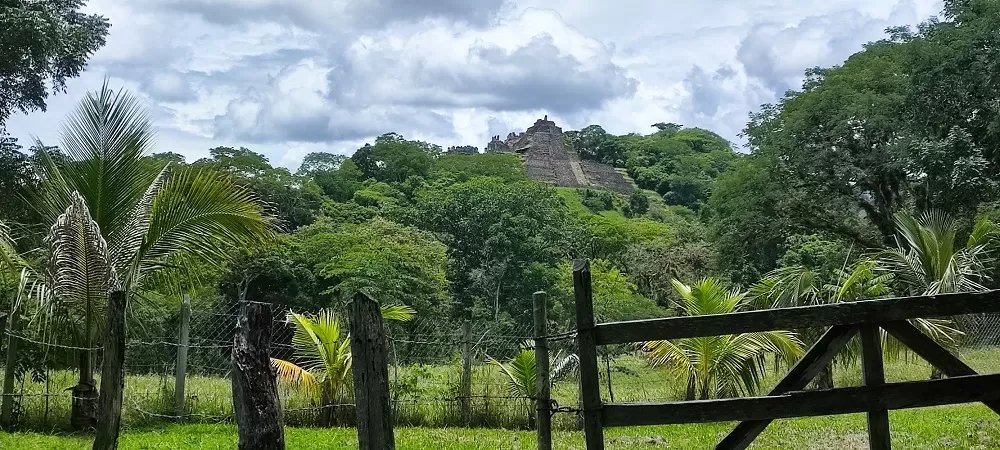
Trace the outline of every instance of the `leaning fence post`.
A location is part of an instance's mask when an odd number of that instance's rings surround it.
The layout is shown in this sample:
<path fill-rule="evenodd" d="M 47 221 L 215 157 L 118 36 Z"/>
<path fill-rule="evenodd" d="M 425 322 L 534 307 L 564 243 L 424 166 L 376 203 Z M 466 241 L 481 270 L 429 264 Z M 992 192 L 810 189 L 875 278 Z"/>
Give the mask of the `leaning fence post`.
<path fill-rule="evenodd" d="M 603 430 L 601 420 L 602 408 L 600 388 L 598 362 L 596 348 L 595 325 L 590 266 L 588 260 L 573 260 L 573 275 L 577 324 L 578 355 L 580 367 L 581 404 L 582 404 L 585 439 L 587 450 L 604 450 Z"/>
<path fill-rule="evenodd" d="M 6 427 L 13 425 L 13 413 L 15 378 L 18 347 L 18 340 L 15 336 L 15 332 L 18 330 L 19 312 L 13 309 L 9 312 L 7 339 L 7 350 L 5 361 L 5 367 L 2 391 L 2 400 L 0 400 L 0 424 Z"/>
<path fill-rule="evenodd" d="M 550 386 L 547 317 L 547 294 L 543 292 L 537 292 L 533 294 L 534 340 L 537 384 L 536 389 L 536 422 L 537 444 L 538 450 L 551 450 L 552 446 L 551 439 Z"/>
<path fill-rule="evenodd" d="M 108 297 L 107 325 L 105 337 L 101 376 L 100 392 L 98 402 L 98 414 L 95 440 L 93 450 L 111 450 L 117 448 L 120 429 L 124 382 L 125 335 L 125 316 L 127 300 L 127 294 L 123 291 L 112 291 Z"/>
<path fill-rule="evenodd" d="M 464 426 L 471 426 L 471 393 L 472 359 L 472 329 L 470 320 L 465 320 L 462 326 L 462 369 L 460 381 L 460 386 L 459 399 L 461 419 Z"/>
<path fill-rule="evenodd" d="M 392 414 L 389 398 L 386 334 L 379 304 L 363 293 L 357 293 L 350 304 L 350 316 L 351 346 L 353 362 L 353 371 L 359 450 L 395 450 Z"/>
<path fill-rule="evenodd" d="M 269 348 L 271 341 L 271 322 L 272 318 L 270 304 L 246 301 L 242 303 L 238 317 L 232 353 L 232 384 L 234 409 L 238 431 L 238 449 L 243 450 L 281 450 L 285 448 L 281 407 L 278 399 L 276 375 L 270 363 Z"/>
<path fill-rule="evenodd" d="M 175 414 L 179 420 L 183 420 L 185 409 L 186 397 L 185 395 L 186 373 L 189 343 L 189 335 L 191 311 L 190 298 L 189 294 L 184 294 L 181 306 L 180 315 L 179 334 L 175 372 L 175 383 L 174 396 Z"/>

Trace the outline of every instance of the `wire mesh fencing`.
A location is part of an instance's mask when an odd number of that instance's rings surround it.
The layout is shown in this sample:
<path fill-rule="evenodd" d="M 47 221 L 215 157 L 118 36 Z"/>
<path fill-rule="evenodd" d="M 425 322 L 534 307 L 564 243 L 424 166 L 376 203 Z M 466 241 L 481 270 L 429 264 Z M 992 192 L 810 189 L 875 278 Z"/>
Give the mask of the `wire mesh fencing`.
<path fill-rule="evenodd" d="M 516 382 L 500 367 L 531 343 L 531 324 L 500 327 L 493 322 L 447 323 L 419 318 L 407 323 L 389 323 L 390 388 L 397 424 L 416 426 L 486 426 L 518 428 L 530 427 L 534 408 L 527 393 L 516 389 Z M 190 315 L 187 346 L 180 343 L 181 313 L 180 301 L 167 306 L 134 306 L 129 310 L 125 365 L 126 374 L 123 419 L 126 426 L 142 426 L 166 421 L 227 422 L 233 419 L 230 354 L 240 308 L 239 302 L 216 298 L 194 301 Z M 90 348 L 59 344 L 29 327 L 5 330 L 8 340 L 15 342 L 13 390 L 5 396 L 11 399 L 10 421 L 25 429 L 65 429 L 68 425 L 72 398 L 69 389 L 80 381 L 78 365 L 81 353 L 88 352 L 94 362 L 95 374 L 99 381 L 102 348 L 98 344 Z M 354 408 L 349 374 L 346 387 L 334 398 L 325 398 L 292 382 L 278 383 L 285 421 L 290 425 L 354 425 Z M 287 321 L 288 308 L 273 307 L 271 357 L 298 363 L 299 359 L 292 341 L 295 326 Z M 181 347 L 186 349 L 186 369 L 183 379 L 183 403 L 176 396 L 178 352 Z M 342 318 L 344 333 L 346 339 L 347 318 Z"/>
<path fill-rule="evenodd" d="M 442 427 L 447 426 L 531 428 L 535 412 L 531 386 L 525 387 L 515 364 L 516 355 L 532 346 L 532 323 L 501 326 L 494 322 L 443 322 L 419 317 L 409 323 L 389 323 L 389 381 L 396 423 L 402 426 Z M 129 312 L 123 420 L 127 426 L 153 425 L 169 421 L 226 422 L 233 420 L 230 354 L 240 308 L 239 302 L 213 298 L 193 301 L 189 322 L 187 346 L 180 343 L 181 302 L 134 306 Z M 78 383 L 80 354 L 90 353 L 98 379 L 102 349 L 98 346 L 69 345 L 27 325 L 8 327 L 0 364 L 13 367 L 12 390 L 1 397 L 8 405 L 7 419 L 22 428 L 51 430 L 68 428 L 71 403 L 70 388 Z M 682 400 L 690 395 L 689 379 L 677 370 L 653 366 L 640 345 L 618 345 L 599 348 L 601 391 L 604 401 L 626 402 Z M 334 398 L 324 398 L 293 383 L 279 383 L 286 424 L 300 426 L 329 425 L 353 426 L 354 410 L 349 375 L 342 393 Z M 962 333 L 958 350 L 975 369 L 985 372 L 1000 372 L 1000 313 L 957 317 L 953 323 Z M 553 410 L 575 413 L 578 395 L 574 333 L 550 329 L 549 338 Z M 289 311 L 276 306 L 273 310 L 271 357 L 295 362 L 299 360 L 292 340 L 295 326 L 286 320 Z M 907 360 L 888 363 L 888 371 L 899 370 L 903 377 L 923 377 L 928 370 Z M 182 402 L 178 402 L 176 390 L 178 349 L 188 350 Z M 860 383 L 859 369 L 848 364 L 838 370 L 837 384 Z M 572 413 L 554 416 L 554 426 L 566 429 L 577 426 Z M 783 371 L 773 360 L 762 384 L 766 389 Z"/>

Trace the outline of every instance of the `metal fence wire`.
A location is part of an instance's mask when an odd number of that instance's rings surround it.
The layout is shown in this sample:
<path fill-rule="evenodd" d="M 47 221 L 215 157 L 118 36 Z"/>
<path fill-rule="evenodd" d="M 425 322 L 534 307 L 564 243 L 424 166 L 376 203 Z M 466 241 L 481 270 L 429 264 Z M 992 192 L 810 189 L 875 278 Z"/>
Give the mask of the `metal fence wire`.
<path fill-rule="evenodd" d="M 497 426 L 517 428 L 529 427 L 532 408 L 529 397 L 511 391 L 510 381 L 498 367 L 531 342 L 531 324 L 501 330 L 492 322 L 470 323 L 468 336 L 463 334 L 463 323 L 444 323 L 418 318 L 410 322 L 389 324 L 390 384 L 397 424 L 419 426 Z M 178 408 L 174 396 L 181 310 L 180 301 L 170 306 L 133 305 L 129 312 L 125 365 L 126 377 L 123 422 L 130 426 L 167 421 L 231 422 L 233 413 L 230 373 L 230 354 L 241 304 L 221 298 L 193 302 L 190 317 L 183 407 Z M 15 388 L 8 396 L 13 398 L 13 420 L 23 428 L 59 429 L 68 426 L 71 398 L 68 389 L 78 382 L 76 362 L 80 348 L 57 344 L 28 327 L 19 330 L 5 329 L 7 338 L 16 342 Z M 319 425 L 331 420 L 338 425 L 353 425 L 354 411 L 349 398 L 327 406 L 292 383 L 279 383 L 286 422 L 291 425 Z M 288 308 L 273 307 L 271 357 L 296 361 L 292 344 L 293 326 L 287 322 Z M 468 359 L 469 390 L 463 393 L 463 363 Z M 96 377 L 100 375 L 101 348 L 93 348 Z M 159 317 L 154 323 L 140 318 Z"/>
<path fill-rule="evenodd" d="M 500 328 L 495 322 L 446 323 L 419 317 L 408 323 L 389 323 L 390 386 L 396 423 L 403 426 L 482 426 L 512 428 L 530 428 L 535 408 L 529 396 L 516 389 L 499 365 L 508 363 L 519 351 L 532 345 L 532 323 Z M 191 309 L 183 406 L 176 404 L 174 395 L 181 317 L 180 301 L 165 306 L 133 305 L 127 325 L 126 376 L 123 421 L 129 427 L 176 421 L 201 422 L 228 422 L 234 420 L 230 379 L 230 353 L 241 304 L 221 298 L 195 300 Z M 11 360 L 14 378 L 13 390 L 2 397 L 9 400 L 11 420 L 22 429 L 64 429 L 68 427 L 71 402 L 69 389 L 79 380 L 76 362 L 82 349 L 57 340 L 27 325 L 5 329 L 4 356 L 9 355 L 12 343 L 17 349 Z M 652 372 L 637 346 L 606 346 L 599 355 L 603 396 L 606 401 L 670 401 L 683 397 L 683 383 L 669 383 L 678 388 L 664 389 L 667 372 Z M 326 405 L 296 385 L 281 382 L 279 393 L 288 425 L 353 425 L 354 412 L 350 397 Z M 556 407 L 572 411 L 578 399 L 574 333 L 550 329 L 552 396 Z M 956 317 L 955 323 L 963 333 L 960 352 L 1000 345 L 1000 313 Z M 291 339 L 295 328 L 287 322 L 288 308 L 273 307 L 271 357 L 296 361 Z M 577 421 L 569 414 L 554 417 L 556 427 L 572 428 Z M 101 348 L 93 348 L 96 372 L 99 377 Z M 141 318 L 160 317 L 153 322 Z"/>

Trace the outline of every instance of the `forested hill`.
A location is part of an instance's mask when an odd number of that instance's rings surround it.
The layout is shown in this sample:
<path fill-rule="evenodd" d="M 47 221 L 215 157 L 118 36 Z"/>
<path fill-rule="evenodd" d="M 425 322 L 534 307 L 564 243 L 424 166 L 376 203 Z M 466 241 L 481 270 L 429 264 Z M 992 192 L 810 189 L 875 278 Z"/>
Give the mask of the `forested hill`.
<path fill-rule="evenodd" d="M 421 319 L 447 326 L 469 317 L 510 325 L 529 323 L 531 292 L 546 289 L 553 300 L 553 321 L 572 321 L 569 259 L 592 258 L 600 320 L 661 316 L 674 311 L 672 278 L 689 284 L 711 275 L 730 287 L 765 288 L 790 279 L 778 276 L 798 273 L 815 295 L 843 282 L 846 274 L 866 274 L 863 295 L 905 294 L 996 286 L 996 231 L 986 219 L 999 219 L 998 190 L 1000 162 L 1000 3 L 993 1 L 946 1 L 945 20 L 928 22 L 917 29 L 890 29 L 885 39 L 869 44 L 838 66 L 807 69 L 803 88 L 753 113 L 746 128 L 747 152 L 737 153 L 729 142 L 710 131 L 657 122 L 648 132 L 615 136 L 596 125 L 563 133 L 567 148 L 586 158 L 622 168 L 641 189 L 628 196 L 598 189 L 559 188 L 529 180 L 518 154 L 443 152 L 441 147 L 388 132 L 349 156 L 310 153 L 296 172 L 272 165 L 264 156 L 246 148 L 216 147 L 206 159 L 190 162 L 171 152 L 147 157 L 150 165 L 172 164 L 175 171 L 213 169 L 230 174 L 267 201 L 287 231 L 272 248 L 248 249 L 235 265 L 197 268 L 203 302 L 231 292 L 240 281 L 266 275 L 280 298 L 298 310 L 341 305 L 341 293 L 364 290 L 384 302 L 411 304 Z M 21 152 L 7 139 L 0 152 L 0 215 L 24 250 L 40 247 L 46 228 L 26 200 L 39 182 L 36 155 Z M 55 161 L 62 158 L 58 148 L 46 148 Z"/>

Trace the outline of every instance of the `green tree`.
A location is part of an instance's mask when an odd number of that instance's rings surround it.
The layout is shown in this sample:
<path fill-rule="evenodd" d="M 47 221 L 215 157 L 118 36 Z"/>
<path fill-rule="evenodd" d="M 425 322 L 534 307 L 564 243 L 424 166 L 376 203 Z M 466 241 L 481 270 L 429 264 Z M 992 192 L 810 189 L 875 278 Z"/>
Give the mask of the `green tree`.
<path fill-rule="evenodd" d="M 770 331 L 732 335 L 681 339 L 674 341 L 653 341 L 644 343 L 644 350 L 653 365 L 665 367 L 674 375 L 688 379 L 686 396 L 687 400 L 750 395 L 756 393 L 764 376 L 768 362 L 767 358 L 769 354 L 789 364 L 802 354 L 802 344 L 793 332 L 787 331 Z M 674 279 L 672 284 L 681 300 L 679 311 L 685 316 L 734 313 L 743 310 L 748 306 L 745 300 L 746 293 L 726 289 L 722 282 L 713 278 L 706 278 L 690 287 Z"/>
<path fill-rule="evenodd" d="M 298 175 L 312 175 L 318 172 L 326 172 L 335 171 L 341 167 L 348 157 L 344 155 L 334 154 L 326 152 L 312 152 L 305 156 L 297 172 Z"/>
<path fill-rule="evenodd" d="M 624 148 L 616 137 L 608 133 L 600 125 L 590 125 L 578 131 L 571 131 L 564 133 L 569 147 L 577 152 L 582 158 L 595 160 L 616 166 L 623 166 L 625 162 Z"/>
<path fill-rule="evenodd" d="M 92 348 L 104 324 L 109 292 L 124 292 L 131 299 L 148 283 L 167 269 L 182 270 L 175 257 L 219 264 L 230 259 L 233 247 L 260 245 L 273 236 L 273 222 L 250 193 L 232 182 L 229 178 L 212 171 L 172 171 L 169 165 L 153 171 L 144 157 L 152 146 L 153 130 L 138 100 L 126 92 L 113 92 L 106 84 L 99 92 L 88 94 L 64 126 L 62 147 L 67 153 L 63 164 L 41 151 L 44 184 L 41 205 L 47 222 L 53 224 L 50 232 L 47 281 L 50 295 L 41 296 L 38 311 L 43 325 L 71 332 L 74 347 Z M 96 399 L 90 350 L 80 351 L 80 380 L 71 392 L 85 404 Z M 93 425 L 93 408 L 74 408 L 71 422 L 78 427 Z"/>
<path fill-rule="evenodd" d="M 382 302 L 408 304 L 422 317 L 434 319 L 443 317 L 446 312 L 449 285 L 446 275 L 446 247 L 427 232 L 377 218 L 367 223 L 337 225 L 324 221 L 302 229 L 295 236 L 298 258 L 314 271 L 320 282 L 320 288 L 326 296 L 337 292 L 345 299 L 359 292 L 363 292 Z"/>
<path fill-rule="evenodd" d="M 430 174 L 431 178 L 439 179 L 450 176 L 459 181 L 466 181 L 474 177 L 498 177 L 508 181 L 522 181 L 527 179 L 521 159 L 517 155 L 501 153 L 467 154 L 460 154 L 446 153 L 439 156 L 434 160 Z"/>
<path fill-rule="evenodd" d="M 18 226 L 38 224 L 39 219 L 35 208 L 31 206 L 30 197 L 37 188 L 38 180 L 32 162 L 28 156 L 20 151 L 20 147 L 14 139 L 5 137 L 2 131 L 0 131 L 0 192 L 4 193 L 0 198 L 0 218 Z"/>
<path fill-rule="evenodd" d="M 799 260 L 793 257 L 799 264 L 784 266 L 770 272 L 760 281 L 750 287 L 747 300 L 757 308 L 772 308 L 815 305 L 881 298 L 891 294 L 892 274 L 878 274 L 876 263 L 873 259 L 862 259 L 849 265 L 842 259 L 842 267 L 827 271 L 829 265 L 835 261 L 816 261 L 808 256 Z M 819 389 L 834 388 L 833 364 L 824 367 L 817 376 L 815 384 Z M 856 343 L 845 352 L 839 353 L 837 362 L 844 364 L 853 364 L 860 353 Z M 820 338 L 819 329 L 802 330 L 802 339 L 810 344 Z M 884 349 L 890 356 L 899 353 L 899 347 L 895 345 L 884 345 Z M 840 255 L 839 251 L 827 248 L 819 250 L 824 253 Z M 813 249 L 825 243 L 813 242 Z"/>
<path fill-rule="evenodd" d="M 685 206 L 696 209 L 711 196 L 712 181 L 727 169 L 737 159 L 730 143 L 714 133 L 699 128 L 681 129 L 666 128 L 648 136 L 630 135 L 617 138 L 626 156 L 625 167 L 640 188 L 652 190 L 661 195 L 668 204 Z"/>
<path fill-rule="evenodd" d="M 387 133 L 376 138 L 374 145 L 367 144 L 356 152 L 351 158 L 361 172 L 363 179 L 373 178 L 378 181 L 387 182 L 402 182 L 411 176 L 426 177 L 431 169 L 434 157 L 441 152 L 440 147 L 420 141 L 410 141 L 395 133 Z"/>
<path fill-rule="evenodd" d="M 4 30 L 0 35 L 0 130 L 14 111 L 26 112 L 45 109 L 50 87 L 53 92 L 65 91 L 66 79 L 78 76 L 84 69 L 90 56 L 105 44 L 105 39 L 110 25 L 105 17 L 98 15 L 90 15 L 78 12 L 85 2 L 81 0 L 6 0 L 0 3 L 0 29 Z"/>
<path fill-rule="evenodd" d="M 258 194 L 261 198 L 290 231 L 313 222 L 319 214 L 323 201 L 323 191 L 310 177 L 293 175 L 285 168 L 272 166 L 266 156 L 246 148 L 216 147 L 210 150 L 211 157 L 197 161 L 192 166 L 196 168 L 208 167 L 221 172 L 233 175 L 252 191 Z"/>
<path fill-rule="evenodd" d="M 645 215 L 649 210 L 650 202 L 649 204 L 649 199 L 644 192 L 640 190 L 636 190 L 629 196 L 628 213 L 627 215 L 635 217 Z"/>
<path fill-rule="evenodd" d="M 449 260 L 448 275 L 460 314 L 467 314 L 477 307 L 497 319 L 502 310 L 513 317 L 530 318 L 530 291 L 524 292 L 521 280 L 526 277 L 533 263 L 552 264 L 569 253 L 566 247 L 566 206 L 552 188 L 533 182 L 507 183 L 498 178 L 480 177 L 469 181 L 441 187 L 431 186 L 418 193 L 412 219 L 413 224 L 432 233 L 447 246 Z"/>
<path fill-rule="evenodd" d="M 594 298 L 594 313 L 598 322 L 608 322 L 667 317 L 670 313 L 639 293 L 637 286 L 609 262 L 601 259 L 591 260 L 592 285 Z M 552 313 L 554 320 L 569 324 L 575 322 L 575 306 L 572 268 L 569 262 L 559 264 L 559 276 L 550 293 L 553 299 L 560 308 Z"/>

